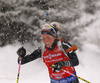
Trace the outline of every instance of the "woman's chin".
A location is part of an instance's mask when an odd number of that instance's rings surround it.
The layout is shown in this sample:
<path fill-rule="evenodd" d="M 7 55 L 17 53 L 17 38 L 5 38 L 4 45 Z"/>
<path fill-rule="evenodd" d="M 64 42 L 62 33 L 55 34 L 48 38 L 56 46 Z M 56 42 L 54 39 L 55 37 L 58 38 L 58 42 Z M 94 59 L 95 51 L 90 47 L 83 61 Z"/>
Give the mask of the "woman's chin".
<path fill-rule="evenodd" d="M 50 45 L 46 45 L 47 49 L 48 48 L 52 47 Z"/>

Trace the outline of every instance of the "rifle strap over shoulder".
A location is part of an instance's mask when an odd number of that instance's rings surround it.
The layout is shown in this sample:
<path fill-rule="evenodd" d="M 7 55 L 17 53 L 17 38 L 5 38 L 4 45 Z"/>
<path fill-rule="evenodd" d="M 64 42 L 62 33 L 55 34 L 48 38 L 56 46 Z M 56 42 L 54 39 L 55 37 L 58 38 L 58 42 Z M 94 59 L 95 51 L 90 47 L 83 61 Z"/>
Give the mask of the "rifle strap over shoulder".
<path fill-rule="evenodd" d="M 59 49 L 69 58 L 67 54 L 63 48 L 61 41 L 58 41 L 57 44 Z"/>

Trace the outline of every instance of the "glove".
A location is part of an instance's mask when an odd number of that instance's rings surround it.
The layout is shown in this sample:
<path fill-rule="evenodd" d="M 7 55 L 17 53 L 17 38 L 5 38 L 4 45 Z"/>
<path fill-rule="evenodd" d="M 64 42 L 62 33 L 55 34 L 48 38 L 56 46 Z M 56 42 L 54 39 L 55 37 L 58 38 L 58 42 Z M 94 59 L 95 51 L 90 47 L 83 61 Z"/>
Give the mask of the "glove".
<path fill-rule="evenodd" d="M 60 71 L 61 70 L 64 65 L 65 67 L 65 65 L 64 61 L 60 61 L 62 62 L 57 62 L 52 65 L 51 64 L 51 68 L 54 68 L 54 71 L 53 71 L 55 74 L 55 70 L 59 70 Z"/>
<path fill-rule="evenodd" d="M 24 57 L 26 54 L 26 49 L 22 47 L 18 49 L 17 53 L 19 56 L 20 57 Z"/>

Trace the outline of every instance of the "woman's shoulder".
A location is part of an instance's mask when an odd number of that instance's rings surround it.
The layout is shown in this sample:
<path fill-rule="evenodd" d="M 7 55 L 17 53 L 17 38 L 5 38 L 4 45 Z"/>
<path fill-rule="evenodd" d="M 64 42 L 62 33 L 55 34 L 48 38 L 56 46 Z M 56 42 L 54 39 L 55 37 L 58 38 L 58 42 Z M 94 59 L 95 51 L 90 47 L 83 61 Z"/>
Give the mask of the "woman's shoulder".
<path fill-rule="evenodd" d="M 69 42 L 64 40 L 65 39 L 61 39 L 61 43 L 63 47 L 64 46 L 68 47 L 68 48 L 72 46 Z"/>
<path fill-rule="evenodd" d="M 60 39 L 57 43 L 58 47 L 61 48 L 63 48 L 66 52 L 66 49 L 71 48 L 69 47 L 73 47 L 72 46 L 69 42 L 64 40 L 65 39 Z"/>

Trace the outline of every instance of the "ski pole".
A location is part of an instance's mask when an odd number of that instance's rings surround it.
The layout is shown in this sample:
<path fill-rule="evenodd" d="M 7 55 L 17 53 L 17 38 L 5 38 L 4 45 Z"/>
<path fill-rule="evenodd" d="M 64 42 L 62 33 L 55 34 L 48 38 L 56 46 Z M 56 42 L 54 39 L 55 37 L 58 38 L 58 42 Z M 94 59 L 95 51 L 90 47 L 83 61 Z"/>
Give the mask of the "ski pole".
<path fill-rule="evenodd" d="M 62 70 L 65 72 L 75 77 L 79 78 L 79 79 L 88 83 L 92 83 L 88 81 L 74 74 L 69 72 L 70 71 Z"/>
<path fill-rule="evenodd" d="M 19 65 L 17 77 L 17 82 L 16 83 L 20 82 L 19 81 L 19 77 L 21 65 L 21 62 L 22 58 L 20 56 L 19 61 L 20 59 L 19 64 Z"/>
<path fill-rule="evenodd" d="M 71 73 L 68 71 L 61 69 L 61 71 L 63 71 L 73 76 L 78 78 L 79 79 L 88 83 L 92 83 L 88 81 L 72 73 Z M 54 67 L 54 71 L 53 71 L 55 74 L 56 66 L 54 64 L 50 67 Z"/>

